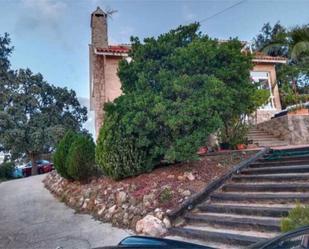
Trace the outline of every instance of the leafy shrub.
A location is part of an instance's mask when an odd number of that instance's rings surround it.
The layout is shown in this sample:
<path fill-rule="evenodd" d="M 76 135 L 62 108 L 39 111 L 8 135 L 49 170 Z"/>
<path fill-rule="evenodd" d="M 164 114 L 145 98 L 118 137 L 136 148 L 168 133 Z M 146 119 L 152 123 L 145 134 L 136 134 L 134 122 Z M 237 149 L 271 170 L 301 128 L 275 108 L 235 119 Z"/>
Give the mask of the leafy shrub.
<path fill-rule="evenodd" d="M 164 188 L 161 193 L 160 192 L 159 199 L 160 203 L 165 203 L 171 200 L 173 196 L 173 193 L 171 189 L 169 188 Z"/>
<path fill-rule="evenodd" d="M 0 180 L 1 178 L 5 179 L 9 179 L 13 178 L 14 164 L 11 162 L 3 162 L 0 166 Z"/>
<path fill-rule="evenodd" d="M 298 203 L 295 208 L 292 209 L 287 217 L 282 219 L 281 222 L 281 231 L 283 232 L 287 232 L 306 225 L 309 225 L 309 206 L 302 206 Z"/>
<path fill-rule="evenodd" d="M 68 153 L 66 162 L 67 164 L 67 174 L 75 180 L 86 180 L 95 173 L 95 145 L 92 139 L 89 135 L 77 135 L 72 143 Z"/>
<path fill-rule="evenodd" d="M 63 138 L 59 143 L 56 149 L 56 151 L 53 157 L 54 164 L 57 171 L 61 176 L 68 179 L 71 178 L 69 174 L 68 175 L 67 160 L 68 153 L 70 149 L 70 148 L 76 137 L 76 133 L 75 133 L 72 131 L 68 131 Z"/>
<path fill-rule="evenodd" d="M 132 39 L 131 62 L 124 60 L 120 62 L 118 74 L 122 84 L 123 95 L 119 97 L 104 107 L 105 115 L 104 123 L 99 136 L 95 159 L 106 175 L 118 179 L 150 171 L 157 165 L 162 162 L 172 163 L 197 159 L 197 151 L 200 146 L 204 145 L 209 134 L 217 131 L 224 124 L 228 127 L 233 119 L 256 111 L 257 103 L 255 96 L 258 89 L 250 80 L 251 56 L 241 53 L 242 44 L 236 39 L 221 44 L 198 31 L 198 23 L 186 26 L 182 26 L 156 38 L 146 38 L 142 44 L 137 37 Z M 238 102 L 241 96 L 242 101 Z"/>
<path fill-rule="evenodd" d="M 146 161 L 146 155 L 145 150 L 137 147 L 133 138 L 129 138 L 123 137 L 123 134 L 121 132 L 121 125 L 116 120 L 111 117 L 106 116 L 105 123 L 101 129 L 96 148 L 96 161 L 99 166 L 105 175 L 117 180 L 117 179 L 121 179 L 129 176 L 133 176 L 152 169 L 152 164 Z"/>

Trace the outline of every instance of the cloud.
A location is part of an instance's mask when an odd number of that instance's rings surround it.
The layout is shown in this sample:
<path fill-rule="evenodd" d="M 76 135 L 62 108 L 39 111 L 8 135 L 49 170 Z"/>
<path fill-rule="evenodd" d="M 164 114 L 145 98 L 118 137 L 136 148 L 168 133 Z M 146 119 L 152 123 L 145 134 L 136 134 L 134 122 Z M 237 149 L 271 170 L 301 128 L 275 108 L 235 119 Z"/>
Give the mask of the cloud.
<path fill-rule="evenodd" d="M 54 22 L 55 21 L 59 18 L 59 16 L 63 14 L 63 12 L 67 7 L 66 3 L 64 2 L 49 0 L 22 0 L 22 2 L 26 8 L 31 9 L 38 12 L 37 13 L 37 17 L 49 20 Z"/>
<path fill-rule="evenodd" d="M 68 47 L 66 43 L 65 34 L 63 30 L 61 29 L 67 8 L 67 3 L 59 0 L 21 0 L 21 7 L 24 9 L 19 16 L 16 22 L 15 31 L 18 36 L 22 37 L 26 37 L 36 35 L 40 35 L 40 38 L 51 40 L 54 42 L 59 42 Z"/>

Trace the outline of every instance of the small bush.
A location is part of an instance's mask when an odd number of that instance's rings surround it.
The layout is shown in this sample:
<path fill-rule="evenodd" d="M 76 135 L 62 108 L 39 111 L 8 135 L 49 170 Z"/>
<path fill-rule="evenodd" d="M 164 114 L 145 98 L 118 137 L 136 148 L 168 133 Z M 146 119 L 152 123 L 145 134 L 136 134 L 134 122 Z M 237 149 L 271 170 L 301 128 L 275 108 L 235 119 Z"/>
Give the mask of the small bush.
<path fill-rule="evenodd" d="M 295 208 L 292 209 L 287 217 L 282 219 L 281 222 L 281 231 L 283 232 L 287 232 L 306 225 L 309 225 L 309 206 L 302 206 L 298 203 Z"/>
<path fill-rule="evenodd" d="M 69 179 L 71 178 L 69 174 L 68 175 L 68 170 L 66 162 L 67 160 L 67 156 L 71 146 L 74 141 L 76 137 L 76 135 L 74 132 L 70 131 L 68 131 L 63 138 L 59 143 L 57 147 L 56 151 L 53 157 L 54 165 L 58 173 L 63 177 Z"/>
<path fill-rule="evenodd" d="M 95 145 L 92 139 L 89 135 L 77 135 L 69 150 L 66 161 L 67 165 L 67 174 L 75 180 L 86 180 L 96 172 L 95 165 Z"/>
<path fill-rule="evenodd" d="M 11 162 L 3 162 L 0 166 L 0 180 L 1 178 L 4 179 L 11 179 L 13 178 L 14 164 Z"/>
<path fill-rule="evenodd" d="M 173 195 L 173 193 L 171 189 L 169 188 L 164 188 L 161 193 L 160 192 L 159 199 L 160 203 L 164 203 L 168 202 L 172 199 Z"/>
<path fill-rule="evenodd" d="M 152 171 L 152 166 L 150 162 L 146 162 L 146 150 L 137 146 L 134 138 L 124 136 L 121 131 L 121 126 L 117 120 L 111 117 L 107 117 L 100 131 L 99 137 L 97 142 L 96 151 L 96 161 L 98 165 L 102 171 L 104 175 L 108 176 L 116 180 L 131 176 L 134 176 L 142 173 Z"/>

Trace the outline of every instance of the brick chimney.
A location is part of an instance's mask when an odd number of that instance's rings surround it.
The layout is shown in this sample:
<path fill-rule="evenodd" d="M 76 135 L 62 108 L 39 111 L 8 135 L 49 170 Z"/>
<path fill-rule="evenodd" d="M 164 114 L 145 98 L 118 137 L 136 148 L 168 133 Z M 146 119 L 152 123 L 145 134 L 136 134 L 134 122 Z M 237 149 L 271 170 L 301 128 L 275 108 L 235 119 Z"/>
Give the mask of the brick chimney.
<path fill-rule="evenodd" d="M 108 43 L 107 26 L 107 15 L 100 7 L 96 7 L 98 8 L 91 14 L 91 45 L 95 47 L 104 48 L 108 47 Z"/>

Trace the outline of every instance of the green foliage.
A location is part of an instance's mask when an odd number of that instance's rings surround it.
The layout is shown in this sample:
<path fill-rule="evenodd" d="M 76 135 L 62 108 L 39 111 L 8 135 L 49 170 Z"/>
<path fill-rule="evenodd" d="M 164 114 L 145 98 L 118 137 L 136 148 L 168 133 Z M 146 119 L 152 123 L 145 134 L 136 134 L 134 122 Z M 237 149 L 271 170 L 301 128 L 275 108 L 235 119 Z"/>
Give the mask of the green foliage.
<path fill-rule="evenodd" d="M 3 150 L 10 153 L 14 158 L 26 154 L 33 161 L 40 153 L 50 153 L 67 130 L 71 129 L 75 131 L 79 131 L 82 125 L 87 119 L 87 108 L 80 105 L 75 92 L 66 88 L 56 87 L 46 82 L 41 74 L 34 74 L 28 69 L 20 69 L 16 71 L 10 70 L 9 56 L 12 50 L 9 46 L 10 42 L 9 38 L 6 34 L 4 37 L 0 37 L 0 119 L 0 143 Z M 36 174 L 36 164 L 32 168 L 32 172 Z"/>
<path fill-rule="evenodd" d="M 259 34 L 254 38 L 253 43 L 253 49 L 256 51 L 263 51 L 270 55 L 275 56 L 286 56 L 289 50 L 285 47 L 287 46 L 282 46 L 282 44 L 286 44 L 288 41 L 287 33 L 287 29 L 278 22 L 273 26 L 272 26 L 268 23 L 264 24 Z"/>
<path fill-rule="evenodd" d="M 67 157 L 71 146 L 75 139 L 77 135 L 72 131 L 68 131 L 59 143 L 56 149 L 56 152 L 54 153 L 53 160 L 55 168 L 60 175 L 65 178 L 69 179 L 70 177 L 68 173 Z"/>
<path fill-rule="evenodd" d="M 153 167 L 153 166 L 150 162 L 146 162 L 146 151 L 143 151 L 141 147 L 140 150 L 137 150 L 136 141 L 133 137 L 129 138 L 124 136 L 122 132 L 122 126 L 114 116 L 107 116 L 105 117 L 105 121 L 104 125 L 100 131 L 99 137 L 97 141 L 96 152 L 96 161 L 101 168 L 104 174 L 116 180 L 130 176 L 134 176 L 146 171 L 150 171 Z"/>
<path fill-rule="evenodd" d="M 221 129 L 220 138 L 220 140 L 224 143 L 228 143 L 232 149 L 236 149 L 236 146 L 239 144 L 247 144 L 248 142 L 247 140 L 248 126 L 243 120 L 239 119 L 238 121 L 238 119 L 234 121 L 236 122 L 229 122 L 234 125 L 231 125 L 225 129 Z M 225 130 L 224 131 L 224 132 L 221 131 Z"/>
<path fill-rule="evenodd" d="M 95 168 L 95 145 L 90 135 L 77 135 L 71 145 L 68 153 L 66 162 L 68 167 L 67 172 L 69 176 L 76 180 L 86 180 L 95 173 L 96 169 Z"/>
<path fill-rule="evenodd" d="M 122 83 L 122 89 L 125 94 L 105 106 L 105 120 L 99 136 L 96 154 L 97 162 L 106 174 L 118 179 L 148 171 L 163 161 L 170 163 L 197 159 L 196 152 L 201 145 L 205 144 L 208 135 L 218 130 L 223 125 L 229 125 L 232 120 L 256 109 L 256 103 L 253 96 L 258 92 L 257 88 L 250 80 L 251 57 L 241 53 L 242 44 L 237 40 L 232 39 L 225 43 L 220 43 L 198 32 L 199 24 L 193 24 L 186 26 L 182 26 L 165 34 L 161 35 L 157 38 L 146 38 L 142 44 L 138 38 L 132 38 L 131 62 L 121 61 L 118 73 Z"/>
<path fill-rule="evenodd" d="M 309 206 L 303 206 L 298 203 L 295 208 L 293 208 L 290 212 L 289 210 L 289 214 L 286 218 L 282 218 L 281 223 L 281 231 L 283 232 L 287 232 L 303 226 L 309 225 Z"/>
<path fill-rule="evenodd" d="M 164 203 L 168 202 L 172 199 L 173 195 L 173 191 L 169 188 L 164 188 L 160 194 L 159 197 L 159 201 L 160 203 Z"/>
<path fill-rule="evenodd" d="M 0 179 L 9 179 L 13 178 L 14 164 L 15 163 L 9 162 L 2 162 L 4 163 L 0 164 Z"/>
<path fill-rule="evenodd" d="M 283 108 L 285 108 L 292 105 L 295 105 L 309 101 L 309 94 L 300 94 L 296 92 L 293 90 L 291 85 L 287 83 L 285 83 L 281 86 L 280 91 L 281 100 Z"/>

